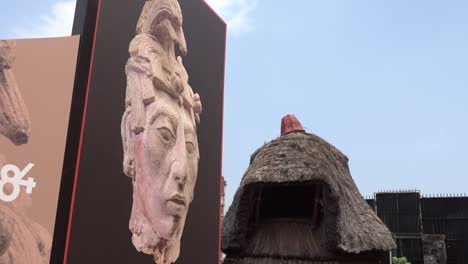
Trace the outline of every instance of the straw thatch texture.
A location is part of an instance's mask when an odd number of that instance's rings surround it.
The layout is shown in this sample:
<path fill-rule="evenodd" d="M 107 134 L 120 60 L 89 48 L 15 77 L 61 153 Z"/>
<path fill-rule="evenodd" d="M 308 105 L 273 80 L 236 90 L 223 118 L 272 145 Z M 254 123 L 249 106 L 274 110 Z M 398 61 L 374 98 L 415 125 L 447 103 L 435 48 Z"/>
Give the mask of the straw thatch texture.
<path fill-rule="evenodd" d="M 228 258 L 223 261 L 223 264 L 370 264 L 381 263 L 380 261 L 372 258 L 352 260 L 312 260 L 297 258 L 256 258 L 247 257 L 243 258 Z"/>
<path fill-rule="evenodd" d="M 282 136 L 266 144 L 255 152 L 251 158 L 251 163 L 245 174 L 235 195 L 234 200 L 223 221 L 222 238 L 222 250 L 228 255 L 233 256 L 245 251 L 248 242 L 246 237 L 249 232 L 249 219 L 252 213 L 249 198 L 251 187 L 261 183 L 274 183 L 323 182 L 328 185 L 330 198 L 336 202 L 337 206 L 336 210 L 328 210 L 328 213 L 335 214 L 336 223 L 334 227 L 335 231 L 330 233 L 333 246 L 330 250 L 346 253 L 357 253 L 373 251 L 387 251 L 396 247 L 390 231 L 376 215 L 362 197 L 350 174 L 347 157 L 332 145 L 315 135 L 303 132 L 294 132 Z M 327 247 L 331 246 L 327 242 Z"/>
<path fill-rule="evenodd" d="M 325 251 L 324 246 L 319 239 L 321 230 L 314 230 L 309 221 L 294 219 L 281 219 L 279 220 L 269 221 L 261 224 L 254 233 L 249 242 L 244 252 L 244 256 L 267 256 L 281 258 L 311 259 L 318 256 L 325 258 L 329 258 L 334 255 L 324 255 L 323 252 Z"/>

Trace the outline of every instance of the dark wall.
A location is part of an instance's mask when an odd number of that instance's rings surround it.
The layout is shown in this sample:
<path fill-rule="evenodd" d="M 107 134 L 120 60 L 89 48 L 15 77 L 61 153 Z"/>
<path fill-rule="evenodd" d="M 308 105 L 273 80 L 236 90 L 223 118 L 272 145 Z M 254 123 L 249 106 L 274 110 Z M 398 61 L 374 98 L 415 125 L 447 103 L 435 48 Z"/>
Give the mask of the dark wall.
<path fill-rule="evenodd" d="M 447 197 L 445 198 L 425 198 L 421 199 L 424 233 L 429 234 L 445 234 L 446 239 L 447 264 L 468 263 L 468 197 Z"/>
<path fill-rule="evenodd" d="M 136 251 L 131 242 L 131 233 L 128 228 L 132 202 L 132 192 L 131 179 L 122 174 L 122 163 L 123 155 L 120 131 L 120 124 L 124 107 L 126 80 L 124 69 L 128 54 L 128 44 L 135 34 L 135 27 L 145 0 L 102 0 L 97 31 L 94 59 L 79 170 L 70 241 L 68 263 L 82 264 L 105 263 L 153 263 L 152 257 Z M 179 0 L 184 17 L 184 29 L 189 53 L 183 60 L 190 77 L 189 84 L 202 97 L 203 111 L 198 132 L 198 137 L 201 156 L 194 200 L 190 207 L 182 240 L 181 254 L 177 263 L 218 263 L 219 229 L 223 103 L 223 90 L 226 25 L 200 0 Z M 79 33 L 81 29 L 75 29 L 74 33 Z"/>
<path fill-rule="evenodd" d="M 389 228 L 397 237 L 396 241 L 398 248 L 395 253 L 400 256 L 406 256 L 414 263 L 422 263 L 423 259 L 423 242 L 421 239 L 422 234 L 445 235 L 445 241 L 447 264 L 463 264 L 468 263 L 468 197 L 446 197 L 420 198 L 419 193 L 378 193 L 375 200 L 371 199 L 367 200 L 368 204 L 373 205 L 379 216 Z M 418 207 L 421 209 L 418 213 Z"/>
<path fill-rule="evenodd" d="M 422 228 L 421 221 L 420 193 L 380 193 L 376 195 L 376 202 L 377 214 L 384 222 L 392 232 L 397 233 L 410 233 L 408 234 L 420 233 Z"/>

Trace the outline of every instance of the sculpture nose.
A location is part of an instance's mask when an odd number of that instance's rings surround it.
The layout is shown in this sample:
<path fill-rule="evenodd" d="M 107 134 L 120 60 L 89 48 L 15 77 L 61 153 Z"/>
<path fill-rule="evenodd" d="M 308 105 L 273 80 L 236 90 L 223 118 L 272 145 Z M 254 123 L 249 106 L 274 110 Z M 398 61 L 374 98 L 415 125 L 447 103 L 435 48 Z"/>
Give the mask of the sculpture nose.
<path fill-rule="evenodd" d="M 178 28 L 178 47 L 183 56 L 187 55 L 187 46 L 184 34 L 182 27 Z"/>
<path fill-rule="evenodd" d="M 187 178 L 187 172 L 185 163 L 181 161 L 177 161 L 173 163 L 173 180 L 177 182 L 179 185 L 183 186 L 186 184 Z"/>
<path fill-rule="evenodd" d="M 29 133 L 26 131 L 22 129 L 17 131 L 16 131 L 12 139 L 12 141 L 15 143 L 13 144 L 19 145 L 26 144 L 28 141 Z"/>
<path fill-rule="evenodd" d="M 186 183 L 187 179 L 187 153 L 185 143 L 185 139 L 183 135 L 179 136 L 173 150 L 172 176 L 173 180 L 177 182 L 179 185 L 183 187 Z"/>

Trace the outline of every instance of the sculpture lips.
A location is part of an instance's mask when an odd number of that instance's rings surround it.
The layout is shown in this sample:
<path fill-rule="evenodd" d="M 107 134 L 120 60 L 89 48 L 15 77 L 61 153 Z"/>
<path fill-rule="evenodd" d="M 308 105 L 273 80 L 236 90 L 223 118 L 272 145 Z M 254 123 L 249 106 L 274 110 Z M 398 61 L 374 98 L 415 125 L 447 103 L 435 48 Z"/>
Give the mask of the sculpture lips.
<path fill-rule="evenodd" d="M 175 203 L 179 205 L 186 206 L 185 198 L 182 196 L 178 194 L 174 195 L 167 201 L 169 201 Z"/>

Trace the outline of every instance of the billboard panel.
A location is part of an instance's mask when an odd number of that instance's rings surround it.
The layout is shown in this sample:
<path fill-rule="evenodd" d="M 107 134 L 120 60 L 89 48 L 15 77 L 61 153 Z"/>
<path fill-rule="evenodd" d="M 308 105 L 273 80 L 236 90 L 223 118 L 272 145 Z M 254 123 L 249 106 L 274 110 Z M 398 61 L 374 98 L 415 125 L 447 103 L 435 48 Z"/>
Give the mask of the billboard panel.
<path fill-rule="evenodd" d="M 223 94 L 226 25 L 202 0 L 156 0 L 148 1 L 104 0 L 100 1 L 78 1 L 73 33 L 89 37 L 92 31 L 95 35 L 94 41 L 82 42 L 82 50 L 91 50 L 91 60 L 83 126 L 72 205 L 72 211 L 64 259 L 66 263 L 174 263 L 219 263 L 219 243 Z M 90 19 L 90 9 L 98 11 L 95 26 Z"/>
<path fill-rule="evenodd" d="M 6 40 L 0 40 L 0 131 L 2 135 L 0 139 L 0 235 L 0 263 L 48 263 L 52 245 L 63 165 L 77 58 L 79 36 L 59 38 Z"/>

